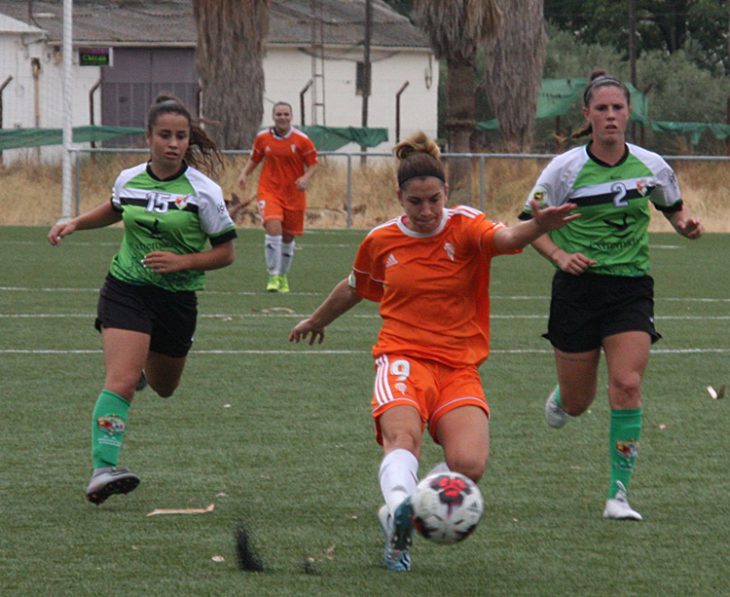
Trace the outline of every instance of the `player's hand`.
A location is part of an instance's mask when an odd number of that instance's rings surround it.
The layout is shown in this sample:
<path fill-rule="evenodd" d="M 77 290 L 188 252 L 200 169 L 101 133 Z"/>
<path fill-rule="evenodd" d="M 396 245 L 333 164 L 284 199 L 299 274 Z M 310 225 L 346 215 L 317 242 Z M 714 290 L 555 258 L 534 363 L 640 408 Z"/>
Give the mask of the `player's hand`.
<path fill-rule="evenodd" d="M 296 188 L 301 191 L 303 191 L 307 189 L 308 185 L 308 179 L 304 176 L 300 176 L 295 182 Z"/>
<path fill-rule="evenodd" d="M 566 203 L 559 206 L 550 206 L 541 208 L 537 201 L 532 198 L 531 203 L 532 217 L 540 229 L 547 232 L 560 228 L 569 222 L 580 217 L 580 213 L 571 213 L 577 207 L 575 203 Z"/>
<path fill-rule="evenodd" d="M 147 269 L 155 273 L 164 274 L 170 273 L 182 270 L 187 268 L 184 262 L 184 256 L 170 252 L 164 251 L 155 251 L 147 254 L 142 260 L 142 266 Z"/>
<path fill-rule="evenodd" d="M 597 261 L 589 258 L 579 252 L 573 253 L 569 253 L 557 247 L 551 258 L 560 269 L 565 272 L 574 275 L 581 275 L 592 266 L 597 264 Z"/>
<path fill-rule="evenodd" d="M 68 221 L 55 224 L 50 230 L 47 237 L 49 242 L 52 246 L 57 246 L 61 242 L 62 238 L 71 234 L 76 231 L 76 225 L 75 220 L 70 220 Z"/>
<path fill-rule="evenodd" d="M 678 233 L 689 239 L 695 239 L 700 237 L 704 232 L 704 227 L 699 219 L 693 218 L 689 218 L 685 220 L 680 220 L 676 222 L 675 227 Z"/>
<path fill-rule="evenodd" d="M 238 177 L 237 183 L 239 187 L 241 190 L 245 190 L 246 183 L 247 179 L 246 175 L 244 173 L 240 173 L 242 174 Z"/>
<path fill-rule="evenodd" d="M 289 341 L 298 343 L 301 341 L 305 341 L 309 338 L 308 342 L 310 346 L 316 342 L 320 344 L 324 341 L 324 327 L 315 325 L 310 318 L 300 321 L 291 331 L 289 335 Z"/>

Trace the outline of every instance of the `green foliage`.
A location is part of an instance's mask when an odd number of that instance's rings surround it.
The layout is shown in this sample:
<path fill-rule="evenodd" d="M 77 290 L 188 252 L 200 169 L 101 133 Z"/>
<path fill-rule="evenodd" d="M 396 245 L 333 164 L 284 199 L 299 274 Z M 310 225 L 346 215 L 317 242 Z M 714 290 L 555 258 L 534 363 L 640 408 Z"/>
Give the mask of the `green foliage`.
<path fill-rule="evenodd" d="M 637 63 L 637 77 L 640 89 L 648 90 L 650 119 L 657 120 L 708 122 L 727 122 L 727 102 L 730 95 L 730 79 L 723 76 L 715 76 L 707 70 L 698 69 L 686 52 L 680 51 L 668 57 L 661 52 L 653 51 L 645 54 Z"/>
<path fill-rule="evenodd" d="M 727 99 L 730 94 L 730 79 L 723 76 L 715 76 L 709 71 L 697 67 L 687 52 L 679 51 L 669 55 L 660 51 L 651 51 L 643 54 L 637 61 L 637 87 L 647 94 L 650 120 L 688 122 L 726 122 Z M 572 34 L 550 27 L 549 38 L 544 74 L 546 78 L 588 77 L 594 69 L 599 68 L 607 71 L 626 81 L 630 78 L 629 65 L 618 51 L 609 46 L 593 43 L 587 44 L 576 41 Z M 656 150 L 677 153 L 687 149 L 688 142 L 677 142 L 683 138 L 671 134 L 646 131 L 648 145 Z M 706 132 L 695 152 L 719 153 L 724 150 L 722 144 Z M 542 122 L 537 125 L 536 139 L 546 142 L 552 137 L 554 123 Z M 580 104 L 576 103 L 574 113 L 563 120 L 563 126 L 574 129 L 582 123 Z"/>
<path fill-rule="evenodd" d="M 605 371 L 592 410 L 560 432 L 546 428 L 542 415 L 543 401 L 554 380 L 553 358 L 543 338 L 551 269 L 534 251 L 495 259 L 492 275 L 492 355 L 481 371 L 493 412 L 490 467 L 480 484 L 486 500 L 486 517 L 473 536 L 461 545 L 446 548 L 415 538 L 413 571 L 399 576 L 382 569 L 382 538 L 374 515 L 381 502 L 376 475 L 381 452 L 375 443 L 369 410 L 373 373 L 370 351 L 379 323 L 374 305 L 364 302 L 332 325 L 323 346 L 291 345 L 285 339 L 292 325 L 315 307 L 348 270 L 363 231 L 309 231 L 303 236 L 290 280 L 293 292 L 285 297 L 265 294 L 261 231 L 242 229 L 233 266 L 208 274 L 209 291 L 200 293 L 201 314 L 196 342 L 178 393 L 164 401 L 147 389 L 134 399 L 122 461 L 143 478 L 137 491 L 96 508 L 82 499 L 89 472 L 89 416 L 103 378 L 103 359 L 93 321 L 97 290 L 121 236 L 118 228 L 78 233 L 51 249 L 41 228 L 3 228 L 0 243 L 6 257 L 2 272 L 0 353 L 3 384 L 0 562 L 3 595 L 248 595 L 265 596 L 421 595 L 717 595 L 727 593 L 726 552 L 730 539 L 727 468 L 729 400 L 710 400 L 704 386 L 727 384 L 728 333 L 725 255 L 730 252 L 730 236 L 712 235 L 692 243 L 673 235 L 654 235 L 652 252 L 657 288 L 657 323 L 665 339 L 655 346 L 644 384 L 645 422 L 637 473 L 631 488 L 632 504 L 646 517 L 643 523 L 608 522 L 601 518 L 608 476 Z M 263 573 L 244 573 L 236 567 L 233 531 L 243 519 L 265 566 Z M 207 515 L 147 516 L 155 508 L 202 508 L 212 502 L 216 509 Z M 422 472 L 438 460 L 441 452 L 425 437 Z"/>
<path fill-rule="evenodd" d="M 694 64 L 717 75 L 724 74 L 730 75 L 730 58 L 727 51 L 730 11 L 727 0 L 635 0 L 635 20 L 637 57 L 647 52 L 657 51 L 663 54 L 673 54 L 681 49 L 687 51 Z M 616 2 L 612 0 L 545 0 L 544 10 L 547 21 L 574 36 L 580 42 L 587 44 L 595 43 L 611 47 L 618 51 L 623 59 L 628 59 L 629 19 L 629 2 Z"/>

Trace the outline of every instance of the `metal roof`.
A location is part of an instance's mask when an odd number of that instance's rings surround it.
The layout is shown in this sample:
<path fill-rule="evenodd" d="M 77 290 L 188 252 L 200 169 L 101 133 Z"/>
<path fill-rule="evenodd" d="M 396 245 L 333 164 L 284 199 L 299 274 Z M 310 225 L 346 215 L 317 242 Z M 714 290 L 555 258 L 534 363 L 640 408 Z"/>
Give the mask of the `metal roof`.
<path fill-rule="evenodd" d="M 196 45 L 197 35 L 191 0 L 73 0 L 73 36 L 75 45 L 90 44 L 117 46 L 175 46 L 190 47 Z M 364 36 L 365 0 L 271 0 L 270 29 L 267 45 L 311 45 L 314 37 L 318 44 L 321 40 L 325 46 L 351 47 L 362 44 Z M 372 47 L 391 48 L 429 48 L 428 38 L 405 17 L 396 12 L 381 0 L 372 0 Z M 63 0 L 0 0 L 0 16 L 4 15 L 46 31 L 49 43 L 60 43 L 63 35 Z M 313 25 L 313 17 L 321 19 L 322 26 Z M 32 5 L 33 15 L 28 14 Z"/>

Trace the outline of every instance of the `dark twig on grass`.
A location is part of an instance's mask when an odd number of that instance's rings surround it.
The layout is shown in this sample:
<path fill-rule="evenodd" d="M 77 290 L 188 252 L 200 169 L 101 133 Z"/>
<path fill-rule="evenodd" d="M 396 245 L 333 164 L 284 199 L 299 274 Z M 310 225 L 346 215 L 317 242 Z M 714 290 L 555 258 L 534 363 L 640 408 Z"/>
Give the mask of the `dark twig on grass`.
<path fill-rule="evenodd" d="M 239 566 L 242 570 L 247 571 L 262 572 L 264 569 L 262 562 L 252 545 L 247 531 L 243 523 L 240 522 L 234 533 Z"/>

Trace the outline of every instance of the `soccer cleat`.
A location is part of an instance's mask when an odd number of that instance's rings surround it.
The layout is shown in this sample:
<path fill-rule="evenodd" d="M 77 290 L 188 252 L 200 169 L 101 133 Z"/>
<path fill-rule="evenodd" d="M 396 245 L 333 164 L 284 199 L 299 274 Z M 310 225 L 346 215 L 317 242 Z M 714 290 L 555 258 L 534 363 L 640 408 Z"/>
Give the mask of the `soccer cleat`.
<path fill-rule="evenodd" d="M 290 292 L 287 276 L 285 275 L 280 275 L 279 277 L 278 275 L 279 282 L 278 291 L 281 293 L 286 293 Z"/>
<path fill-rule="evenodd" d="M 144 370 L 141 371 L 140 377 L 135 387 L 135 391 L 138 392 L 144 390 L 147 386 L 148 384 L 146 376 Z"/>
<path fill-rule="evenodd" d="M 545 404 L 545 408 L 544 410 L 547 423 L 550 427 L 558 429 L 563 427 L 568 421 L 570 417 L 561 407 L 557 402 L 555 394 L 558 387 L 557 385 L 550 394 Z"/>
<path fill-rule="evenodd" d="M 385 504 L 378 510 L 378 518 L 384 537 L 384 562 L 387 568 L 392 571 L 399 572 L 409 571 L 411 567 L 411 559 L 408 549 L 398 549 L 394 547 L 395 537 L 393 519 L 388 508 Z"/>
<path fill-rule="evenodd" d="M 628 501 L 626 488 L 622 483 L 617 481 L 618 490 L 615 496 L 607 501 L 603 514 L 603 518 L 617 520 L 628 520 L 639 521 L 643 520 L 641 514 L 631 508 Z"/>
<path fill-rule="evenodd" d="M 270 275 L 266 287 L 266 292 L 278 292 L 280 283 L 280 276 L 276 275 Z"/>
<path fill-rule="evenodd" d="M 140 479 L 134 474 L 124 468 L 108 467 L 104 467 L 95 469 L 86 491 L 86 499 L 94 504 L 99 505 L 112 495 L 117 494 L 126 494 L 134 490 L 140 484 Z"/>
<path fill-rule="evenodd" d="M 413 517 L 413 508 L 410 496 L 403 500 L 394 513 L 394 527 L 393 544 L 396 549 L 402 550 L 406 550 L 412 545 Z"/>

